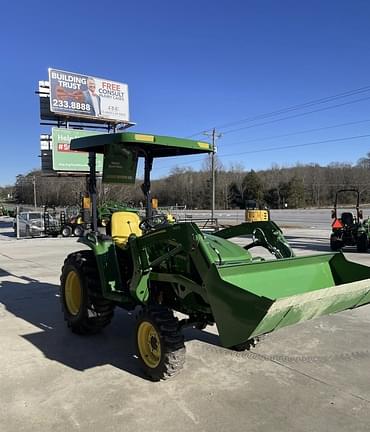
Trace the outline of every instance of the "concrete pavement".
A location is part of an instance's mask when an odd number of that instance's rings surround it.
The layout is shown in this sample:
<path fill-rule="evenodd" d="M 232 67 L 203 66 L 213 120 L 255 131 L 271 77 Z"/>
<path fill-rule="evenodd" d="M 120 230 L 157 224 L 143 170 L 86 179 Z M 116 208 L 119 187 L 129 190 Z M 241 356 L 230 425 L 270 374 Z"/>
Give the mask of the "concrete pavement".
<path fill-rule="evenodd" d="M 269 335 L 252 352 L 238 353 L 220 347 L 215 326 L 209 327 L 204 331 L 188 329 L 185 334 L 187 353 L 185 368 L 178 376 L 166 382 L 152 383 L 143 378 L 135 355 L 133 340 L 134 316 L 118 309 L 111 325 L 100 334 L 89 337 L 80 337 L 68 331 L 61 315 L 58 296 L 60 269 L 66 254 L 84 247 L 73 238 L 14 240 L 7 217 L 0 220 L 0 432 L 25 431 L 52 432 L 67 431 L 178 431 L 240 431 L 349 432 L 368 432 L 370 428 L 370 305 L 279 330 Z M 284 231 L 298 255 L 327 252 L 329 230 L 291 228 Z M 352 251 L 347 253 L 351 259 L 370 265 L 370 253 L 360 254 Z"/>

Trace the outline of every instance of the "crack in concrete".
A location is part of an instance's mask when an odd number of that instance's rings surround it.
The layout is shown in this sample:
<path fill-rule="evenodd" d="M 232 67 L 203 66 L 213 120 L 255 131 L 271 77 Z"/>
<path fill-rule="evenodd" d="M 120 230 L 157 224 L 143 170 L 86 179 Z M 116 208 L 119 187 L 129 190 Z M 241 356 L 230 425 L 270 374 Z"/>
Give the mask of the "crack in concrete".
<path fill-rule="evenodd" d="M 354 394 L 346 391 L 340 387 L 334 385 L 319 378 L 317 378 L 307 373 L 293 367 L 280 362 L 279 361 L 270 359 L 260 354 L 257 355 L 259 355 L 263 358 L 272 362 L 291 371 L 301 375 L 309 379 L 324 385 L 334 388 L 338 390 L 344 394 L 350 395 L 350 396 L 370 404 L 370 400 L 369 400 L 364 397 L 363 396 Z"/>

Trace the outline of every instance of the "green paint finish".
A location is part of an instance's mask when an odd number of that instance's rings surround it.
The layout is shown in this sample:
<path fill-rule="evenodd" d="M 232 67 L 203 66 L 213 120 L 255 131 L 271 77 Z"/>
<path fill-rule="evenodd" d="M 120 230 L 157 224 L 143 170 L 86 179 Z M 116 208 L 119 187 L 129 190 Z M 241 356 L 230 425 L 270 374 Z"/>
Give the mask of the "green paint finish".
<path fill-rule="evenodd" d="M 130 147 L 141 149 L 147 152 L 150 152 L 153 157 L 163 157 L 202 153 L 211 153 L 213 149 L 210 143 L 172 137 L 139 133 L 123 132 L 124 133 L 106 134 L 96 135 L 96 136 L 77 139 L 71 142 L 71 149 L 83 151 L 87 152 L 92 151 L 99 153 L 105 153 L 107 147 L 113 144 L 121 144 Z"/>
<path fill-rule="evenodd" d="M 141 249 L 139 245 L 139 238 L 135 236 L 131 236 L 128 241 L 128 245 L 131 253 L 133 265 L 133 272 L 132 277 L 129 283 L 129 287 L 130 293 L 133 299 L 139 304 L 144 303 L 148 300 L 149 294 L 149 284 L 148 284 L 150 272 L 150 268 L 147 261 L 145 250 Z"/>
<path fill-rule="evenodd" d="M 86 137 L 90 140 L 92 136 L 100 134 L 96 132 L 59 128 L 52 128 L 52 148 L 53 168 L 55 171 L 80 172 L 89 172 L 88 160 L 88 156 L 85 152 L 71 150 L 70 146 L 71 140 Z M 103 155 L 97 155 L 96 162 L 96 169 L 99 173 L 103 168 Z"/>
<path fill-rule="evenodd" d="M 359 299 L 363 298 L 370 288 L 370 281 L 366 280 L 364 284 L 363 281 L 346 284 L 292 297 L 286 302 L 282 300 L 277 300 L 269 309 L 266 315 L 259 325 L 252 333 L 251 337 L 304 321 L 310 320 L 319 316 L 335 313 L 358 306 Z"/>
<path fill-rule="evenodd" d="M 87 235 L 88 243 L 96 255 L 103 288 L 103 295 L 122 304 L 127 309 L 149 302 L 152 287 L 163 289 L 163 300 L 172 299 L 168 306 L 189 315 L 202 314 L 217 325 L 222 345 L 229 347 L 240 344 L 253 337 L 326 314 L 334 313 L 370 302 L 370 268 L 362 265 L 349 262 L 339 253 L 257 262 L 252 261 L 249 252 L 219 236 L 202 234 L 194 223 L 183 223 L 166 226 L 139 237 L 131 236 L 126 247 L 122 249 L 116 248 L 111 240 L 98 239 L 93 235 Z M 132 261 L 132 273 L 123 275 L 119 266 L 123 256 Z"/>
<path fill-rule="evenodd" d="M 99 272 L 103 297 L 126 304 L 129 309 L 132 304 L 132 299 L 126 295 L 123 288 L 116 251 L 116 248 L 112 240 L 97 240 L 94 234 L 90 233 L 84 238 L 79 240 L 89 246 L 94 252 L 96 259 Z"/>
<path fill-rule="evenodd" d="M 341 284 L 350 283 L 356 280 L 363 280 L 370 277 L 369 274 L 370 268 L 367 266 L 358 264 L 347 260 L 342 253 L 335 253 L 334 255 L 335 259 L 332 259 L 330 263 L 333 272 L 333 276 L 337 284 Z"/>
<path fill-rule="evenodd" d="M 252 256 L 248 251 L 236 244 L 219 237 L 205 233 L 204 237 L 204 241 L 208 248 L 211 256 L 212 262 L 215 262 L 220 265 L 225 264 L 237 263 L 244 262 L 252 262 Z"/>
<path fill-rule="evenodd" d="M 368 291 L 368 292 L 364 294 L 357 304 L 356 303 L 356 307 L 358 307 L 365 304 L 370 303 L 370 287 Z"/>
<path fill-rule="evenodd" d="M 309 257 L 304 257 L 235 266 L 212 266 L 206 284 L 209 300 L 223 345 L 229 347 L 243 342 L 252 337 L 319 316 L 338 312 L 370 301 L 370 268 L 347 261 L 342 254 L 329 254 Z"/>
<path fill-rule="evenodd" d="M 223 346 L 230 347 L 244 342 L 248 340 L 256 327 L 264 318 L 269 307 L 273 304 L 273 300 L 258 296 L 237 286 L 222 280 L 216 266 L 212 265 L 207 275 L 205 282 L 209 301 L 218 330 L 221 342 Z"/>
<path fill-rule="evenodd" d="M 278 258 L 289 258 L 295 256 L 289 244 L 284 237 L 282 231 L 274 221 L 259 221 L 257 222 L 247 222 L 218 231 L 215 236 L 227 239 L 233 238 L 239 236 L 247 235 L 254 236 L 256 242 L 261 246 L 267 249 Z"/>
<path fill-rule="evenodd" d="M 252 265 L 249 264 L 229 267 L 222 267 L 218 269 L 219 273 L 223 280 L 247 290 L 259 296 L 263 296 L 271 299 L 282 298 L 297 294 L 329 287 L 335 284 L 330 265 L 328 265 L 329 261 L 333 258 L 334 254 L 321 255 L 291 259 L 286 259 L 271 261 L 259 262 Z"/>

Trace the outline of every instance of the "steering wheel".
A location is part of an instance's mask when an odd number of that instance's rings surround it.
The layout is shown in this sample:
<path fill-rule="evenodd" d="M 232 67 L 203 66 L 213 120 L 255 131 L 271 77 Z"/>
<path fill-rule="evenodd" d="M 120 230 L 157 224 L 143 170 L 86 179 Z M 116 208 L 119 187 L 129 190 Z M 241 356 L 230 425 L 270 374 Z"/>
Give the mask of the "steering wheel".
<path fill-rule="evenodd" d="M 153 230 L 157 228 L 165 226 L 169 224 L 168 220 L 166 215 L 162 214 L 158 214 L 142 220 L 139 224 L 139 228 L 143 231 L 148 231 Z"/>

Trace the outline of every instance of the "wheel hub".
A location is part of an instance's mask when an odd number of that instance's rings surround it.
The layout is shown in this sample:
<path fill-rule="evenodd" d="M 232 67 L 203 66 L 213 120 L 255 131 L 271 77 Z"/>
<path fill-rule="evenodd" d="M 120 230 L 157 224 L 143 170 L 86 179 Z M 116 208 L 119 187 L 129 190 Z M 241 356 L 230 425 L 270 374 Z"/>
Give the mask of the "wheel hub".
<path fill-rule="evenodd" d="M 73 270 L 68 273 L 65 284 L 65 301 L 69 314 L 76 316 L 79 312 L 81 306 L 82 298 L 82 290 L 80 280 L 78 275 L 76 271 Z"/>
<path fill-rule="evenodd" d="M 143 321 L 140 325 L 138 329 L 137 337 L 139 352 L 142 359 L 147 366 L 151 368 L 155 368 L 159 365 L 161 358 L 161 351 L 160 338 L 158 333 L 156 329 L 152 323 L 148 321 Z"/>
<path fill-rule="evenodd" d="M 156 338 L 157 337 L 151 336 L 150 343 L 152 351 L 156 351 L 158 348 L 158 342 Z"/>

